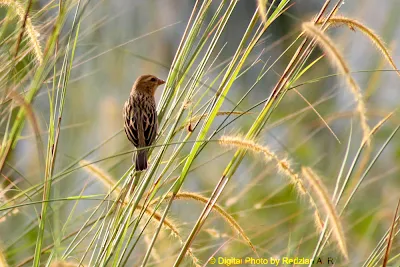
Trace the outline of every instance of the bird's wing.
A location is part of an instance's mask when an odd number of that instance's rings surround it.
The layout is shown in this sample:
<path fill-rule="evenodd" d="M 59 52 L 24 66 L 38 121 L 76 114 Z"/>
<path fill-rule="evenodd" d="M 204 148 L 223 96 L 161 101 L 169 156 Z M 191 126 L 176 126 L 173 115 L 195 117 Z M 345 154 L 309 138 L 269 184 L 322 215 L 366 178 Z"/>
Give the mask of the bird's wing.
<path fill-rule="evenodd" d="M 124 114 L 123 112 L 124 118 L 124 129 L 127 136 L 130 142 L 136 147 L 137 147 L 139 143 L 138 130 L 137 120 L 132 106 L 129 102 L 131 100 L 129 100 L 125 103 L 124 110 Z"/>
<path fill-rule="evenodd" d="M 156 110 L 156 107 L 154 101 L 150 101 L 152 102 L 147 102 L 143 110 L 144 111 L 142 115 L 143 120 L 143 126 L 145 141 L 146 146 L 150 146 L 153 142 L 157 134 L 158 122 Z"/>

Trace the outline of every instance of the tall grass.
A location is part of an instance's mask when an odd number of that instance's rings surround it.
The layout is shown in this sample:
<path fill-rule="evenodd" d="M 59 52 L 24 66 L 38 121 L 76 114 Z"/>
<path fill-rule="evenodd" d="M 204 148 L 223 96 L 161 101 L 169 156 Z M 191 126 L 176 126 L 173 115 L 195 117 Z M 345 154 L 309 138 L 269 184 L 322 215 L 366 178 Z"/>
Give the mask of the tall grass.
<path fill-rule="evenodd" d="M 330 30 L 333 25 L 345 25 L 364 34 L 397 74 L 395 59 L 378 34 L 358 20 L 338 15 L 344 2 L 327 0 L 310 21 L 301 21 L 302 26 L 290 31 L 281 51 L 270 61 L 269 33 L 280 26 L 285 16 L 292 16 L 293 0 L 255 1 L 251 17 L 239 22 L 246 25 L 241 33 L 233 26 L 240 11 L 240 0 L 198 0 L 193 3 L 171 63 L 165 64 L 169 73 L 158 103 L 159 132 L 155 144 L 149 147 L 150 165 L 146 171 L 137 173 L 129 160 L 134 150 L 123 146 L 122 124 L 109 137 L 79 156 L 69 154 L 67 148 L 93 142 L 94 135 L 82 125 L 76 126 L 75 136 L 67 132 L 76 125 L 66 123 L 74 114 L 75 109 L 89 110 L 92 104 L 84 101 L 86 91 L 76 92 L 75 83 L 84 79 L 82 63 L 96 63 L 97 58 L 119 50 L 123 45 L 101 51 L 86 49 L 85 37 L 122 14 L 91 24 L 90 16 L 107 3 L 85 1 L 51 1 L 38 8 L 40 3 L 3 0 L 0 4 L 4 15 L 0 28 L 1 53 L 0 86 L 0 171 L 4 186 L 0 190 L 0 224 L 13 231 L 0 244 L 0 264 L 7 266 L 166 266 L 207 265 L 214 257 L 257 258 L 334 258 L 336 266 L 367 266 L 399 264 L 399 248 L 395 243 L 398 233 L 398 189 L 374 208 L 373 201 L 365 199 L 369 181 L 389 191 L 396 181 L 386 184 L 379 172 L 391 166 L 383 152 L 396 147 L 395 137 L 400 125 L 392 126 L 388 122 L 400 123 L 395 109 L 377 112 L 363 95 L 365 85 L 357 82 L 349 66 L 349 60 Z M 333 102 L 342 86 L 355 98 L 339 106 L 354 110 L 343 115 L 343 109 L 336 110 Z M 328 79 L 337 87 L 333 92 L 323 88 L 321 95 L 314 94 L 315 87 L 323 87 Z M 90 101 L 102 101 L 106 96 L 97 94 L 96 87 L 85 86 L 91 89 Z M 99 121 L 111 126 L 118 119 L 104 115 Z M 226 33 L 235 32 L 234 42 L 225 43 Z M 121 78 L 125 69 L 106 69 Z M 35 153 L 29 153 L 25 140 L 35 145 Z M 326 118 L 344 118 L 342 125 Z M 332 72 L 328 65 L 340 70 L 338 74 Z M 366 242 L 364 250 L 354 244 Z M 377 68 L 363 73 L 381 73 Z M 377 123 L 370 114 L 379 114 Z M 241 199 L 227 204 L 236 195 Z M 151 38 L 152 33 L 144 33 L 144 38 Z M 392 175 L 398 175 L 399 169 L 394 168 Z M 323 125 L 313 130 L 310 125 Z M 29 162 L 22 158 L 28 154 Z M 226 233 L 206 235 L 220 231 Z"/>

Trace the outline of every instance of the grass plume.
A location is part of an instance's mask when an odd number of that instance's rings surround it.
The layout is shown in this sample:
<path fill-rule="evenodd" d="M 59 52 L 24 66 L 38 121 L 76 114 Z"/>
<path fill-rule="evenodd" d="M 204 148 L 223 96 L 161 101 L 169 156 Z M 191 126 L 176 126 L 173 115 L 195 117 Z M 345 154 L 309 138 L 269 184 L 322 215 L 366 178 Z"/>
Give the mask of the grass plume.
<path fill-rule="evenodd" d="M 308 192 L 305 187 L 302 180 L 300 179 L 299 174 L 294 171 L 291 166 L 287 159 L 281 159 L 266 146 L 260 145 L 253 141 L 244 139 L 236 136 L 222 136 L 219 141 L 222 145 L 239 147 L 245 149 L 258 153 L 263 153 L 267 161 L 271 161 L 275 162 L 277 169 L 288 177 L 290 178 L 290 182 L 294 185 L 300 195 L 307 195 L 309 203 L 313 207 L 314 211 L 315 223 L 319 232 L 323 227 L 323 222 L 318 211 L 316 204 L 312 197 Z"/>
<path fill-rule="evenodd" d="M 108 172 L 100 168 L 96 165 L 86 160 L 81 160 L 79 163 L 81 167 L 89 173 L 93 175 L 95 177 L 108 189 L 112 188 L 115 184 L 115 182 Z M 121 190 L 118 186 L 117 188 L 113 193 L 113 195 L 118 195 L 121 191 Z"/>
<path fill-rule="evenodd" d="M 370 128 L 367 121 L 366 109 L 361 90 L 355 81 L 350 74 L 350 70 L 346 62 L 343 57 L 339 51 L 335 46 L 333 41 L 318 28 L 314 24 L 309 22 L 306 22 L 302 24 L 303 29 L 307 35 L 315 39 L 319 45 L 326 54 L 331 61 L 338 69 L 344 77 L 347 84 L 356 101 L 357 105 L 357 110 L 359 114 L 361 127 L 363 131 L 364 138 L 366 138 L 370 132 Z M 368 143 L 369 145 L 369 139 L 367 139 Z"/>
<path fill-rule="evenodd" d="M 7 262 L 6 258 L 3 252 L 3 249 L 0 245 L 0 266 L 4 267 L 8 267 L 9 266 Z"/>
<path fill-rule="evenodd" d="M 12 10 L 17 16 L 20 23 L 22 25 L 25 19 L 25 21 L 26 33 L 27 33 L 29 41 L 34 52 L 34 56 L 36 60 L 39 64 L 41 64 L 43 60 L 43 54 L 39 39 L 38 38 L 40 35 L 39 31 L 36 28 L 33 24 L 29 14 L 27 15 L 26 20 L 25 18 L 26 14 L 24 13 L 26 12 L 24 8 L 20 2 L 19 1 L 7 0 L 0 0 L 0 5 Z"/>
<path fill-rule="evenodd" d="M 276 163 L 277 169 L 288 177 L 290 178 L 291 183 L 295 185 L 299 193 L 302 195 L 306 194 L 306 190 L 304 186 L 297 173 L 293 171 L 292 167 L 287 159 L 281 159 L 267 147 L 250 140 L 247 140 L 243 138 L 235 136 L 222 136 L 219 140 L 220 144 L 227 146 L 231 146 L 238 147 L 259 153 L 263 153 L 265 157 L 268 161 L 272 161 Z"/>
<path fill-rule="evenodd" d="M 343 16 L 335 16 L 329 19 L 329 23 L 334 24 L 332 25 L 340 24 L 338 25 L 343 24 L 347 26 L 351 29 L 353 30 L 357 29 L 366 36 L 384 57 L 393 68 L 400 77 L 400 72 L 397 67 L 391 55 L 389 50 L 386 46 L 383 40 L 371 29 L 362 23 L 352 18 L 348 18 Z"/>
<path fill-rule="evenodd" d="M 329 222 L 331 223 L 332 231 L 334 235 L 340 250 L 345 259 L 348 260 L 348 255 L 343 228 L 338 215 L 330 198 L 326 189 L 323 185 L 321 181 L 311 168 L 303 167 L 302 170 L 303 175 L 311 185 L 314 191 L 318 196 L 323 207 L 326 213 L 329 217 Z"/>
<path fill-rule="evenodd" d="M 242 228 L 230 214 L 223 209 L 220 205 L 216 204 L 213 206 L 213 210 L 218 214 L 230 225 L 231 229 L 237 232 L 251 248 L 255 253 L 257 255 L 258 255 L 256 250 L 250 239 Z M 209 200 L 209 199 L 199 194 L 191 192 L 180 192 L 175 195 L 174 199 L 187 199 L 194 200 L 201 203 L 206 204 Z M 174 194 L 170 193 L 165 196 L 164 200 L 170 199 L 173 195 Z M 159 201 L 159 197 L 158 198 L 154 200 L 149 204 L 154 204 Z"/>
<path fill-rule="evenodd" d="M 263 23 L 266 23 L 267 19 L 267 13 L 265 0 L 257 0 L 259 14 Z"/>

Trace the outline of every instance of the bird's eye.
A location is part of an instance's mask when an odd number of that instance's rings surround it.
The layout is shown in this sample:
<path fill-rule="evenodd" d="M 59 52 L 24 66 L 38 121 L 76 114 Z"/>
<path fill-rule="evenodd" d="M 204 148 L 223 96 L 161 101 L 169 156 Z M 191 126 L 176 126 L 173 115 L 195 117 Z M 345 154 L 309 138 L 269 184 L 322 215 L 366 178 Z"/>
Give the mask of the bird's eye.
<path fill-rule="evenodd" d="M 153 77 L 153 79 L 152 77 L 150 81 L 155 82 L 156 80 L 157 79 Z"/>

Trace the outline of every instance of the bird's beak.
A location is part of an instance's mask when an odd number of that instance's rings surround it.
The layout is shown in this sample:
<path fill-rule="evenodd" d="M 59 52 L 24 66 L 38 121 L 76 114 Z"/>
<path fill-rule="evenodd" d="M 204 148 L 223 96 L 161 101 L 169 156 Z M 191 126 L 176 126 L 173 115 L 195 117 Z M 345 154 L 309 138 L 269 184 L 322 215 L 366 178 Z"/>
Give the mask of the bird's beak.
<path fill-rule="evenodd" d="M 161 79 L 158 79 L 158 85 L 166 84 L 165 83 L 165 81 Z"/>

